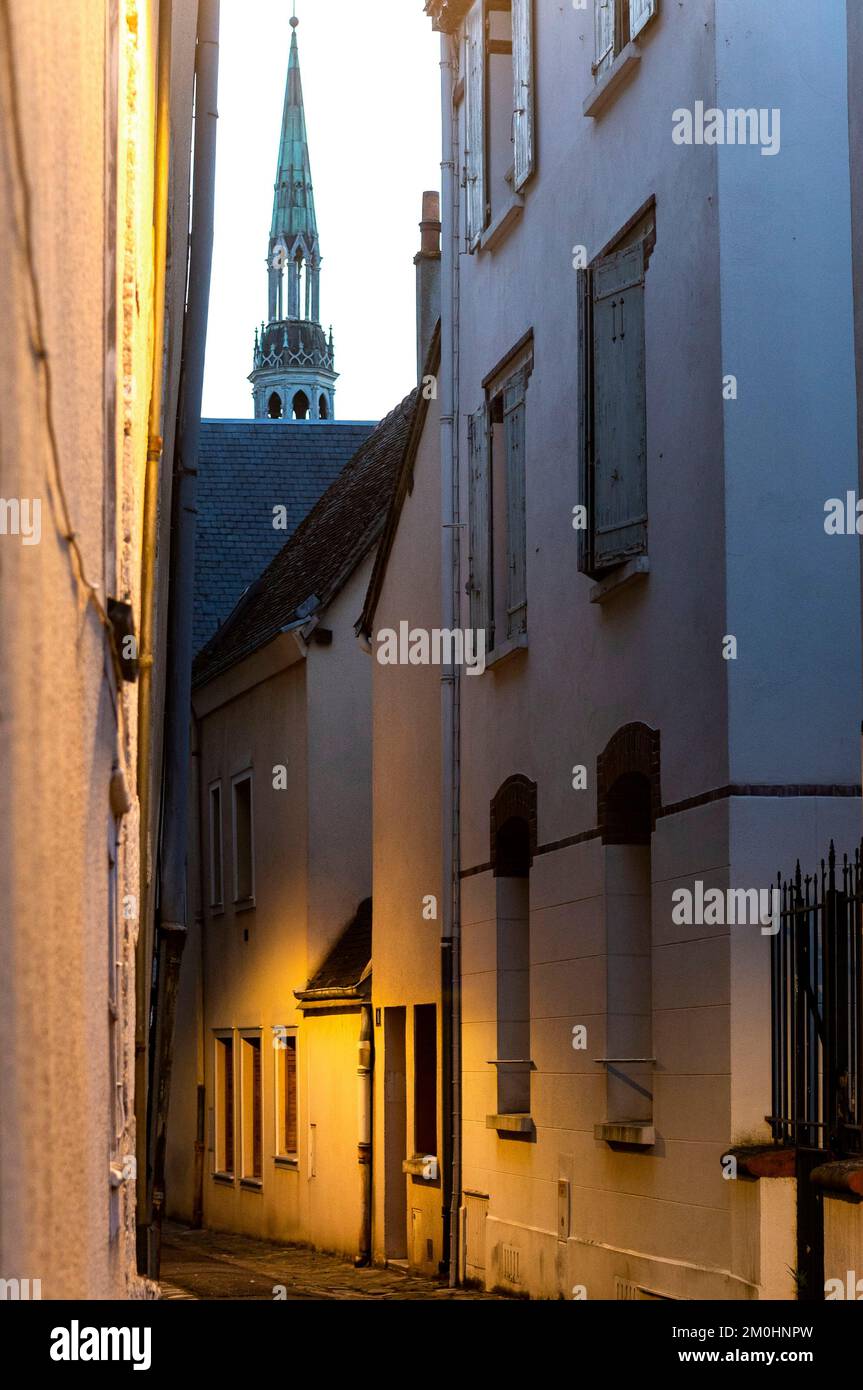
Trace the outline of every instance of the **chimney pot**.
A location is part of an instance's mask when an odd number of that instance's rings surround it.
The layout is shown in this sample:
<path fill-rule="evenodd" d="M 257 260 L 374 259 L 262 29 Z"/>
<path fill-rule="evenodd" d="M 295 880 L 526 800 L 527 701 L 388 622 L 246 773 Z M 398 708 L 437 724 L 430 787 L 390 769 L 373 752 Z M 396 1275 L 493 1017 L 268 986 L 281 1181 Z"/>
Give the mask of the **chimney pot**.
<path fill-rule="evenodd" d="M 423 193 L 422 208 L 422 220 L 420 224 L 421 236 L 420 255 L 435 257 L 440 255 L 441 249 L 440 193 L 434 189 Z"/>
<path fill-rule="evenodd" d="M 427 191 L 423 193 L 421 232 L 421 248 L 414 258 L 416 272 L 417 381 L 421 381 L 426 359 L 441 310 L 440 284 L 441 268 L 441 242 L 440 197 L 438 191 Z"/>

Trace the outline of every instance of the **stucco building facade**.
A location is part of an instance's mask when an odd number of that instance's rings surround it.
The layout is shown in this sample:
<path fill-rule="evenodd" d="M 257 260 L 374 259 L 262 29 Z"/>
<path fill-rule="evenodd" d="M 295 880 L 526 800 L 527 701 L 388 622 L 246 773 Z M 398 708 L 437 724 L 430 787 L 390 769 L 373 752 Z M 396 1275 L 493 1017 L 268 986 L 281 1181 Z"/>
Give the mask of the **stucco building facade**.
<path fill-rule="evenodd" d="M 160 6 L 147 0 L 81 0 L 57 13 L 56 4 L 13 0 L 0 12 L 0 226 L 2 346 L 0 350 L 0 487 L 3 524 L 0 533 L 0 758 L 4 771 L 0 820 L 0 1274 L 7 1297 L 59 1299 L 122 1298 L 147 1292 L 136 1273 L 135 950 L 146 912 L 148 874 L 138 843 L 148 844 L 156 814 L 141 834 L 142 776 L 157 809 L 163 702 L 170 468 L 158 475 L 159 553 L 153 564 L 151 758 L 141 763 L 137 686 L 128 679 L 137 651 L 122 636 L 141 634 L 145 474 L 154 431 L 172 449 L 183 323 L 197 5 L 177 0 L 161 44 L 170 51 L 170 86 L 158 87 Z M 155 175 L 160 90 L 168 175 L 164 230 L 173 255 L 153 239 L 159 204 Z M 163 411 L 150 418 L 155 379 L 162 380 Z"/>
<path fill-rule="evenodd" d="M 722 1155 L 771 1138 L 770 928 L 709 915 L 682 921 L 674 894 L 769 888 L 779 870 L 818 861 L 831 837 L 849 851 L 859 839 L 859 648 L 852 608 L 860 582 L 857 539 L 825 532 L 824 503 L 854 485 L 856 456 L 845 7 L 758 9 L 725 0 L 687 8 L 650 1 L 584 7 L 432 0 L 425 6 L 444 36 L 442 471 L 454 474 L 455 609 L 460 625 L 487 631 L 486 672 L 458 678 L 458 741 L 457 792 L 461 1047 L 461 1273 L 489 1285 L 542 1297 L 794 1298 L 794 1180 L 729 1181 Z"/>

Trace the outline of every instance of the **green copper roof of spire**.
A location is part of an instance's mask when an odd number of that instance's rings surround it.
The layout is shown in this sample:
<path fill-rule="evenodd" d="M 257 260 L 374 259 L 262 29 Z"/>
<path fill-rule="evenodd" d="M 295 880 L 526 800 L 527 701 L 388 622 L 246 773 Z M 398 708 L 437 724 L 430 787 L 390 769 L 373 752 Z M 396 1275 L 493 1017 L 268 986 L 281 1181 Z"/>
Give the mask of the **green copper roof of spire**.
<path fill-rule="evenodd" d="M 291 20 L 292 35 L 281 134 L 271 233 L 273 239 L 284 234 L 288 240 L 303 233 L 309 243 L 317 237 L 317 231 L 296 31 L 299 22 L 294 15 Z"/>

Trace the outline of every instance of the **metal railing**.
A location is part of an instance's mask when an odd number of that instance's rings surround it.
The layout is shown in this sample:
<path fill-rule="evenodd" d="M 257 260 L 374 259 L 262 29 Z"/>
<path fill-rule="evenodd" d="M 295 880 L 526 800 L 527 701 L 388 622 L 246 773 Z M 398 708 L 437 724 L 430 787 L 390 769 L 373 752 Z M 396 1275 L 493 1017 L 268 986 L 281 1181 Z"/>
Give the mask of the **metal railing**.
<path fill-rule="evenodd" d="M 863 931 L 863 861 L 858 847 L 851 862 L 845 855 L 839 873 L 832 841 L 826 865 L 822 859 L 818 873 L 802 876 L 799 861 L 793 880 L 778 880 L 781 899 L 779 932 L 772 939 L 771 981 L 773 1113 L 767 1117 L 776 1143 L 823 1150 L 838 1156 L 854 1156 L 863 1152 Z"/>

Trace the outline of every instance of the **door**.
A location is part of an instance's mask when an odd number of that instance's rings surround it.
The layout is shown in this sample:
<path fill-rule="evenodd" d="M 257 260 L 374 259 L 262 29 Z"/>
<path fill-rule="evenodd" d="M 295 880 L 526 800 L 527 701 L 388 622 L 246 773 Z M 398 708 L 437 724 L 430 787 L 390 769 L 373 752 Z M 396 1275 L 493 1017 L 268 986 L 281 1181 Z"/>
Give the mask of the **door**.
<path fill-rule="evenodd" d="M 403 1165 L 407 1157 L 406 1010 L 403 1006 L 384 1009 L 384 1149 L 385 1171 L 385 1251 L 387 1259 L 407 1260 L 407 1188 Z"/>

